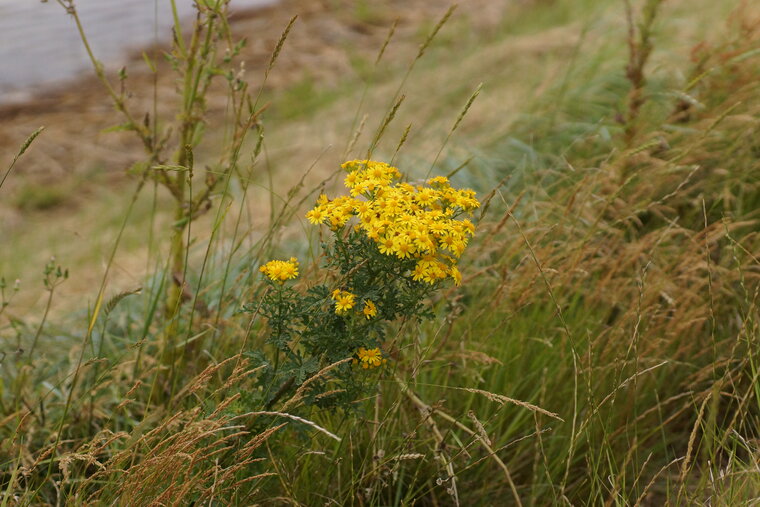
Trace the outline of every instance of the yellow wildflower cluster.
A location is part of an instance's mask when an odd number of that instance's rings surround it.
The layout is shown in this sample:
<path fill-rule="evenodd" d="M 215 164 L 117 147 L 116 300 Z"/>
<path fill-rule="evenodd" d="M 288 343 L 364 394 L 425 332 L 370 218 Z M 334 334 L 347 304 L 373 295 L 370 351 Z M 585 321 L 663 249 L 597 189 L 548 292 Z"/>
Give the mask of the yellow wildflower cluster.
<path fill-rule="evenodd" d="M 354 359 L 354 364 L 360 364 L 365 369 L 371 369 L 385 364 L 388 361 L 382 357 L 382 353 L 379 348 L 369 349 L 362 347 L 357 350 L 357 355 L 358 359 Z"/>
<path fill-rule="evenodd" d="M 299 275 L 298 270 L 299 264 L 296 258 L 292 257 L 289 261 L 273 260 L 268 262 L 258 269 L 274 282 L 283 282 L 289 279 L 294 279 Z"/>
<path fill-rule="evenodd" d="M 368 160 L 355 160 L 344 163 L 342 167 L 348 172 L 344 183 L 350 190 L 350 196 L 343 196 L 330 200 L 324 194 L 319 197 L 316 206 L 305 215 L 313 225 L 325 223 L 335 230 L 344 227 L 353 216 L 358 218 L 357 228 L 377 244 L 380 253 L 402 259 L 416 259 L 417 263 L 412 273 L 412 279 L 432 284 L 449 276 L 459 285 L 462 276 L 456 267 L 456 259 L 462 254 L 474 232 L 475 226 L 469 219 L 457 219 L 464 212 L 471 212 L 480 206 L 473 190 L 459 190 L 451 187 L 447 178 L 439 176 L 429 179 L 426 185 L 414 185 L 396 181 L 402 178 L 398 169 L 385 163 Z"/>
<path fill-rule="evenodd" d="M 347 291 L 337 289 L 332 292 L 332 298 L 335 302 L 335 310 L 336 314 L 343 314 L 355 306 L 355 295 Z"/>

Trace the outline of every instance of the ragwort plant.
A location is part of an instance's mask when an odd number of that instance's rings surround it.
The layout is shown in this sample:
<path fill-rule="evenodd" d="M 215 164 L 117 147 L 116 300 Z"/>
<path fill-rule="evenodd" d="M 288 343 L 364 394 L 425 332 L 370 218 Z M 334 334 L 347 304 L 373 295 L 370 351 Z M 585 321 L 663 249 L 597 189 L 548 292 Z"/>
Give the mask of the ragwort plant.
<path fill-rule="evenodd" d="M 323 193 L 306 216 L 313 225 L 328 225 L 331 237 L 322 243 L 324 281 L 303 291 L 289 282 L 298 276 L 299 263 L 294 257 L 287 261 L 273 260 L 259 268 L 270 286 L 261 302 L 245 306 L 250 313 L 260 311 L 268 320 L 271 331 L 266 342 L 275 348 L 273 363 L 261 378 L 263 402 L 270 407 L 294 385 L 299 385 L 322 368 L 339 363 L 331 371 L 341 384 L 339 388 L 329 388 L 324 381 L 311 382 L 305 398 L 308 405 L 348 407 L 365 389 L 369 376 L 364 371 L 382 366 L 397 343 L 389 338 L 390 322 L 407 322 L 432 317 L 428 298 L 450 278 L 457 286 L 462 282 L 457 262 L 475 231 L 475 226 L 466 216 L 480 206 L 474 191 L 454 189 L 445 177 L 434 177 L 417 186 L 403 181 L 398 169 L 386 163 L 369 160 L 352 160 L 341 165 L 347 173 L 344 183 L 350 194 L 330 199 Z M 265 361 L 261 353 L 256 353 L 259 361 Z"/>

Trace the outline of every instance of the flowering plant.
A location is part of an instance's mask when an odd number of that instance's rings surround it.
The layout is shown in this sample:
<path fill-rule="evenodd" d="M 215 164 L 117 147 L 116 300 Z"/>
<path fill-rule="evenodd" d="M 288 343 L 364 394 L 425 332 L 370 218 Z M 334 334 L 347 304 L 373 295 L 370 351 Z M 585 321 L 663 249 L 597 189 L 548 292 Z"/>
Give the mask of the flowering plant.
<path fill-rule="evenodd" d="M 462 215 L 470 215 L 480 204 L 472 190 L 457 190 L 443 177 L 436 177 L 418 185 L 402 182 L 399 170 L 385 163 L 368 160 L 355 160 L 342 164 L 346 171 L 345 184 L 351 194 L 330 199 L 323 193 L 306 216 L 312 224 L 329 226 L 331 239 L 322 243 L 323 261 L 327 282 L 309 287 L 302 292 L 288 282 L 299 275 L 297 259 L 270 261 L 259 268 L 270 287 L 261 302 L 261 311 L 267 317 L 271 332 L 266 341 L 278 350 L 271 365 L 259 354 L 260 360 L 268 366 L 264 375 L 263 402 L 271 406 L 290 389 L 295 389 L 322 368 L 350 358 L 330 370 L 331 377 L 310 381 L 304 396 L 305 401 L 324 406 L 346 405 L 356 399 L 370 381 L 365 371 L 386 365 L 389 323 L 430 317 L 429 296 L 449 277 L 457 286 L 462 282 L 457 262 L 474 233 L 475 225 Z M 336 380 L 339 385 L 327 386 Z"/>

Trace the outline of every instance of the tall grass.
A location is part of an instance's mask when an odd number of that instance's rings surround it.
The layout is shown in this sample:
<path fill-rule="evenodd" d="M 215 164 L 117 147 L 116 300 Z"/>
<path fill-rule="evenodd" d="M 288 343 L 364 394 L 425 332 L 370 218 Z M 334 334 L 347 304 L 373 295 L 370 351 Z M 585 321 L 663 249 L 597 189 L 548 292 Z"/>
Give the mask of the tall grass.
<path fill-rule="evenodd" d="M 289 173 L 267 164 L 268 118 L 244 83 L 229 79 L 229 125 L 219 162 L 209 163 L 205 178 L 192 171 L 214 158 L 194 151 L 195 134 L 204 127 L 202 82 L 214 72 L 213 55 L 234 47 L 222 2 L 202 2 L 193 35 L 183 37 L 178 25 L 174 54 L 181 79 L 179 126 L 158 152 L 152 143 L 137 181 L 184 186 L 181 195 L 154 193 L 175 203 L 174 224 L 155 233 L 173 245 L 139 289 L 110 294 L 106 272 L 95 303 L 72 318 L 31 322 L 8 318 L 0 381 L 2 505 L 50 503 L 207 504 L 293 503 L 298 504 L 446 505 L 591 504 L 620 505 L 749 504 L 760 498 L 760 371 L 758 367 L 758 219 L 760 24 L 756 7 L 740 2 L 724 26 L 663 66 L 675 14 L 664 2 L 648 1 L 600 8 L 600 17 L 613 12 L 631 28 L 610 36 L 606 25 L 585 24 L 562 70 L 507 124 L 478 121 L 478 106 L 489 94 L 488 76 L 471 76 L 442 114 L 440 135 L 428 158 L 413 148 L 417 126 L 408 127 L 405 94 L 417 71 L 426 78 L 441 71 L 426 63 L 441 33 L 457 41 L 456 14 L 444 10 L 389 84 L 375 71 L 348 117 L 347 156 L 386 156 L 421 178 L 431 170 L 478 189 L 483 203 L 474 242 L 461 261 L 464 281 L 431 297 L 433 320 L 388 326 L 390 366 L 372 371 L 378 388 L 343 411 L 306 405 L 299 385 L 276 385 L 277 397 L 263 398 L 257 382 L 268 366 L 267 327 L 257 307 L 266 289 L 255 268 L 273 255 L 297 253 L 311 262 L 302 264 L 302 287 L 322 281 L 317 236 L 304 240 L 299 218 L 321 189 L 334 184 L 334 175 Z M 570 1 L 551 6 L 529 5 L 518 13 L 551 26 L 577 21 Z M 501 32 L 466 50 L 486 58 L 501 51 L 521 28 L 506 23 Z M 451 144 L 466 129 L 483 131 L 478 149 Z M 162 123 L 155 120 L 133 127 L 150 141 L 162 136 Z M 302 382 L 338 387 L 332 370 L 323 369 Z M 296 24 L 285 27 L 262 80 L 267 76 Z M 363 120 L 363 109 L 381 88 L 385 105 Z M 50 300 L 64 272 L 47 266 Z M 208 213 L 203 217 L 191 211 L 207 187 Z M 379 54 L 388 59 L 395 40 L 389 37 Z M 267 197 L 271 206 L 250 205 Z"/>

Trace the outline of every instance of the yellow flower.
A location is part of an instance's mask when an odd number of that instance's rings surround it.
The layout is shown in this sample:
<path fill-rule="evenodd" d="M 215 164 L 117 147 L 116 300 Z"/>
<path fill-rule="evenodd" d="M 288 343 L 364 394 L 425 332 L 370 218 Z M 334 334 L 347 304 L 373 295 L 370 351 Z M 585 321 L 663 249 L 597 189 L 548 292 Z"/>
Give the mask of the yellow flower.
<path fill-rule="evenodd" d="M 430 231 L 437 235 L 441 235 L 445 233 L 447 230 L 446 224 L 444 222 L 440 221 L 435 221 L 429 227 Z"/>
<path fill-rule="evenodd" d="M 368 202 L 366 201 L 357 201 L 354 205 L 354 211 L 362 215 L 369 212 L 370 210 L 370 206 Z"/>
<path fill-rule="evenodd" d="M 448 180 L 446 177 L 442 176 L 438 176 L 436 177 L 431 178 L 426 182 L 430 185 L 435 185 L 448 186 Z"/>
<path fill-rule="evenodd" d="M 317 225 L 323 222 L 327 217 L 327 215 L 321 207 L 318 206 L 306 213 L 306 217 L 311 223 Z"/>
<path fill-rule="evenodd" d="M 424 188 L 420 187 L 416 197 L 418 203 L 423 206 L 432 204 L 437 198 L 438 192 L 431 188 Z"/>
<path fill-rule="evenodd" d="M 444 248 L 451 250 L 457 242 L 458 241 L 456 237 L 455 236 L 451 234 L 447 234 L 440 239 L 441 246 Z"/>
<path fill-rule="evenodd" d="M 355 295 L 347 291 L 336 289 L 332 294 L 332 298 L 335 302 L 335 313 L 340 315 L 345 313 L 349 310 L 355 306 Z"/>
<path fill-rule="evenodd" d="M 426 278 L 426 269 L 424 265 L 420 262 L 418 262 L 414 269 L 412 273 L 412 277 L 414 281 L 420 281 Z"/>
<path fill-rule="evenodd" d="M 354 172 L 350 172 L 344 181 L 345 186 L 349 188 L 353 188 L 356 185 L 358 177 L 358 173 Z"/>
<path fill-rule="evenodd" d="M 380 229 L 372 225 L 365 227 L 365 230 L 368 238 L 373 240 L 374 241 L 379 241 L 380 237 Z"/>
<path fill-rule="evenodd" d="M 425 232 L 421 233 L 418 233 L 414 240 L 414 245 L 418 251 L 425 252 L 435 252 L 436 246 L 434 242 L 430 236 Z"/>
<path fill-rule="evenodd" d="M 364 303 L 363 313 L 367 319 L 371 319 L 373 317 L 377 315 L 377 309 L 375 304 L 370 300 L 365 300 Z"/>
<path fill-rule="evenodd" d="M 470 234 L 471 236 L 474 235 L 475 230 L 475 226 L 470 220 L 466 219 L 462 221 L 462 225 L 464 228 L 466 233 Z M 478 205 L 479 207 L 479 202 Z"/>
<path fill-rule="evenodd" d="M 293 279 L 299 276 L 298 270 L 299 264 L 296 258 L 292 257 L 289 261 L 273 260 L 260 267 L 259 271 L 265 274 L 270 280 L 281 283 L 289 279 Z"/>
<path fill-rule="evenodd" d="M 454 281 L 455 285 L 458 286 L 460 285 L 462 280 L 462 276 L 459 270 L 456 266 L 452 266 L 450 269 L 450 275 Z"/>
<path fill-rule="evenodd" d="M 408 237 L 404 236 L 398 236 L 394 241 L 394 253 L 400 258 L 406 258 L 410 257 L 411 253 L 413 252 L 414 248 Z"/>
<path fill-rule="evenodd" d="M 440 261 L 435 256 L 429 255 L 419 260 L 412 274 L 414 280 L 418 281 L 422 280 L 430 284 L 434 284 L 439 280 L 445 278 L 448 270 L 447 265 Z"/>
<path fill-rule="evenodd" d="M 387 255 L 393 255 L 395 243 L 392 237 L 386 236 L 388 237 L 383 238 L 378 242 L 378 246 L 380 253 Z"/>
<path fill-rule="evenodd" d="M 367 162 L 370 162 L 366 160 L 350 160 L 352 161 L 347 161 L 342 164 L 341 167 L 348 172 L 352 172 L 362 167 L 366 167 Z"/>
<path fill-rule="evenodd" d="M 366 226 L 368 226 L 372 224 L 375 220 L 373 216 L 369 214 L 366 214 L 361 216 L 361 222 Z"/>
<path fill-rule="evenodd" d="M 367 350 L 366 348 L 362 347 L 357 350 L 358 361 L 364 369 L 368 369 L 378 367 L 387 362 L 382 356 L 381 349 L 377 348 Z"/>

